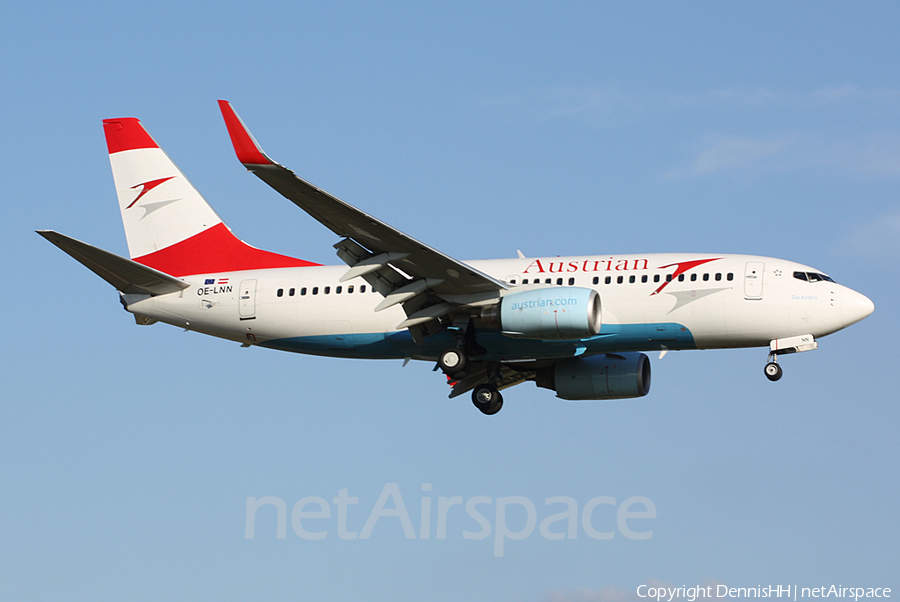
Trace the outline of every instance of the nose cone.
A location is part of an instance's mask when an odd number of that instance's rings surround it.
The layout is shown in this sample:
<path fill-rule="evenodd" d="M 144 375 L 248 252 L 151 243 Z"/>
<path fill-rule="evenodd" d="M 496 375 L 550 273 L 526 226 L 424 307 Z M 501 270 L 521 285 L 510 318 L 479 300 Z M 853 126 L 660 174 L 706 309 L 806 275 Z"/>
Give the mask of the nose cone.
<path fill-rule="evenodd" d="M 845 288 L 842 293 L 842 300 L 841 309 L 843 325 L 846 327 L 859 321 L 870 315 L 874 310 L 874 303 L 867 297 L 855 291 Z"/>

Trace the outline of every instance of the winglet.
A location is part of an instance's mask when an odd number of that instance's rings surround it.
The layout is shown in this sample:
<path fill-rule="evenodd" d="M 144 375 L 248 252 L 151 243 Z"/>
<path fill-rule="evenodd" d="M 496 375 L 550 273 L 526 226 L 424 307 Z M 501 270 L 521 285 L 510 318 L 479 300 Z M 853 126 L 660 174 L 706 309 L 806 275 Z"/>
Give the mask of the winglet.
<path fill-rule="evenodd" d="M 253 165 L 275 165 L 273 161 L 268 158 L 228 101 L 218 100 L 219 105 L 236 154 L 240 162 L 246 166 Z"/>

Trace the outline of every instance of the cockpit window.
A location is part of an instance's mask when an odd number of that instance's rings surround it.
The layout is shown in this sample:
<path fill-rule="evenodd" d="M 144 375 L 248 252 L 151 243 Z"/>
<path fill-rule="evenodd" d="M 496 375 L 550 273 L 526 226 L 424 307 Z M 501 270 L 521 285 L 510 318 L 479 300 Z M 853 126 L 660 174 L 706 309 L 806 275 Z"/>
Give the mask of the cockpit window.
<path fill-rule="evenodd" d="M 813 283 L 821 281 L 835 282 L 832 278 L 824 274 L 813 272 L 806 272 L 796 271 L 792 274 L 796 279 Z"/>

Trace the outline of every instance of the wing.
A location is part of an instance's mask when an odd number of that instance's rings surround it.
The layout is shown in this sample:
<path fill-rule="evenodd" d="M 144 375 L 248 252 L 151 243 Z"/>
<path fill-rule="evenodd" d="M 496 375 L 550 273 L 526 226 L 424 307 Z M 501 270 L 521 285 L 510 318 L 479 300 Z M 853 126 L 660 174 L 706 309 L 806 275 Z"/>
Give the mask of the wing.
<path fill-rule="evenodd" d="M 409 328 L 416 340 L 439 329 L 438 320 L 452 315 L 459 306 L 498 298 L 499 292 L 507 288 L 506 284 L 413 238 L 303 180 L 288 169 L 270 159 L 264 152 L 228 102 L 220 99 L 219 104 L 238 159 L 249 170 L 343 239 L 335 245 L 338 256 L 351 267 L 340 281 L 362 276 L 385 298 L 376 311 L 401 303 L 408 319 L 398 325 L 398 329 Z"/>

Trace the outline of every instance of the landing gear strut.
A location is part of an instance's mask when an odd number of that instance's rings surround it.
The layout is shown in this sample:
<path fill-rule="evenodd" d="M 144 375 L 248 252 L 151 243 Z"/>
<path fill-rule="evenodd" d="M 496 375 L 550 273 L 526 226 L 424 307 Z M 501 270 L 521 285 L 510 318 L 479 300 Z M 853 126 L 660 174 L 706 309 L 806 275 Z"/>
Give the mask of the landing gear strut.
<path fill-rule="evenodd" d="M 497 413 L 502 408 L 503 402 L 502 396 L 495 386 L 486 383 L 477 386 L 473 391 L 472 398 L 474 405 L 483 413 L 487 415 L 492 415 Z"/>

